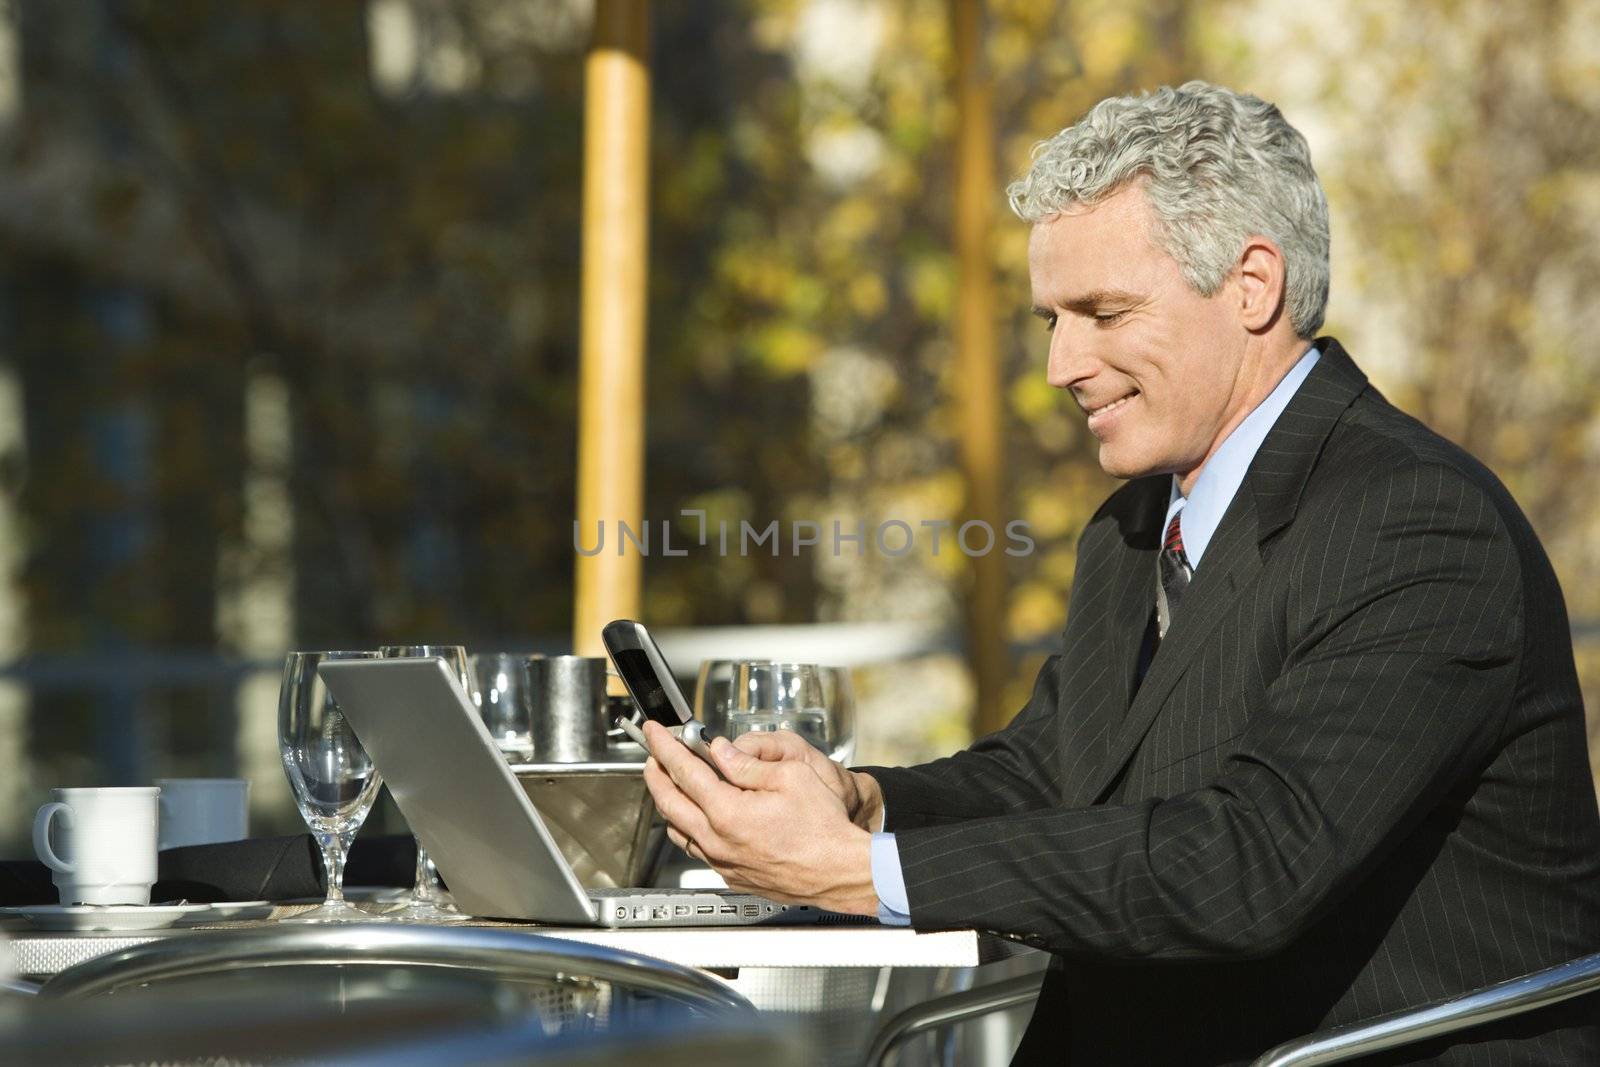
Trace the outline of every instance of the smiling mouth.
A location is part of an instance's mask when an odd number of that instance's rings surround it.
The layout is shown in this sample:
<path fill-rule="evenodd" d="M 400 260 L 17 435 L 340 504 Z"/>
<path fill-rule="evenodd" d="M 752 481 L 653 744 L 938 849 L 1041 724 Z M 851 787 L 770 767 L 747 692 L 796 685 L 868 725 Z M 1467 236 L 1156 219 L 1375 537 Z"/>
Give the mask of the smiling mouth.
<path fill-rule="evenodd" d="M 1135 390 L 1119 398 L 1099 406 L 1085 409 L 1087 416 L 1091 419 L 1108 414 L 1118 409 L 1139 395 L 1139 391 Z"/>

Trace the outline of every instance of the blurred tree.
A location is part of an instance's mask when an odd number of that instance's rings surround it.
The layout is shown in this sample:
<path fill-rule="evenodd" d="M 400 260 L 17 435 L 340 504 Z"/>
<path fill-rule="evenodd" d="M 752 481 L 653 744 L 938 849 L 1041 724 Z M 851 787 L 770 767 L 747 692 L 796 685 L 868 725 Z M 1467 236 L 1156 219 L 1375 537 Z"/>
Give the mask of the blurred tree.
<path fill-rule="evenodd" d="M 265 572 L 292 579 L 292 643 L 308 646 L 435 638 L 511 646 L 564 631 L 570 614 L 581 71 L 588 8 L 579 0 L 373 0 L 367 3 L 11 0 L 21 73 L 16 112 L 0 138 L 0 349 L 25 389 L 27 466 L 21 494 L 29 645 L 36 652 L 231 649 L 232 623 L 215 607 Z M 967 557 L 919 523 L 961 521 L 948 330 L 952 303 L 950 38 L 945 0 L 717 0 L 656 6 L 647 510 L 689 545 L 700 529 L 680 508 L 707 512 L 713 546 L 646 564 L 646 615 L 663 625 L 893 619 L 954 626 Z M 1580 619 L 1600 615 L 1592 544 L 1600 512 L 1573 488 L 1596 460 L 1597 375 L 1584 338 L 1596 312 L 1583 293 L 1600 246 L 1595 5 L 1545 0 L 1511 10 L 1480 0 L 1424 0 L 1399 10 L 1366 0 L 1332 9 L 1262 0 L 1200 5 L 1181 0 L 991 1 L 985 47 L 996 84 L 1001 181 L 1024 170 L 1030 148 L 1107 95 L 1205 75 L 1276 99 L 1310 137 L 1335 210 L 1336 271 L 1330 323 L 1397 399 L 1479 454 L 1506 479 L 1542 532 Z M 1064 625 L 1078 532 L 1111 487 L 1076 411 L 1043 380 L 1044 338 L 1027 312 L 1026 227 L 1002 214 L 996 226 L 1010 513 L 1028 522 L 1035 550 L 1010 560 L 1009 638 L 1042 646 Z M 281 543 L 250 544 L 241 493 L 252 477 L 243 416 L 249 383 L 264 375 L 282 383 L 292 444 L 283 476 L 293 532 Z M 972 693 L 950 657 L 886 674 L 873 713 L 917 753 L 959 743 Z M 134 699 L 100 713 L 169 770 L 178 736 L 200 757 L 229 721 L 225 691 Z M 53 759 L 52 781 L 101 775 L 83 754 L 92 706 L 56 697 L 34 708 L 35 752 Z M 819 546 L 737 556 L 739 523 L 817 521 Z M 883 552 L 872 533 L 889 518 L 915 528 L 912 552 Z M 717 521 L 731 523 L 733 558 L 713 551 Z M 1600 655 L 1585 677 L 1600 692 Z"/>
<path fill-rule="evenodd" d="M 297 429 L 293 481 L 300 641 L 314 645 L 430 632 L 507 636 L 540 632 L 565 605 L 567 531 L 545 518 L 571 486 L 566 464 L 572 323 L 557 313 L 572 293 L 575 190 L 567 155 L 548 146 L 576 136 L 576 60 L 562 53 L 538 86 L 517 81 L 509 96 L 482 84 L 501 68 L 479 63 L 479 91 L 439 96 L 423 85 L 392 99 L 376 93 L 368 74 L 369 30 L 360 6 L 258 3 L 230 6 L 129 3 L 21 6 L 26 105 L 4 188 L 18 244 L 53 249 L 130 287 L 210 315 L 193 339 L 237 372 L 246 359 L 264 360 L 290 383 Z M 212 484 L 210 497 L 226 512 L 237 494 L 238 470 Z M 170 644 L 160 632 L 133 626 L 130 640 Z M 40 647 L 54 647 L 46 610 L 37 616 Z M 102 206 L 96 220 L 67 221 L 84 202 Z M 461 27 L 475 27 L 480 5 L 461 5 Z M 93 349 L 106 339 L 91 329 L 84 342 Z"/>
<path fill-rule="evenodd" d="M 1427 0 L 1400 8 L 1364 0 L 1338 11 L 1308 8 L 1279 12 L 1264 35 L 1255 17 L 1276 5 L 1238 4 L 1217 51 L 1235 57 L 1229 69 L 1281 104 L 1309 133 L 1334 213 L 1335 273 L 1328 329 L 1347 339 L 1374 379 L 1404 407 L 1481 459 L 1504 480 L 1541 536 L 1560 578 L 1578 631 L 1577 649 L 1590 715 L 1591 749 L 1600 767 L 1600 581 L 1600 510 L 1585 490 L 1600 457 L 1600 355 L 1589 340 L 1600 327 L 1600 308 L 1588 293 L 1600 269 L 1600 8 L 1580 0 L 1539 0 L 1511 8 L 1478 0 Z M 1285 55 L 1315 57 L 1315 62 L 1273 63 Z"/>
<path fill-rule="evenodd" d="M 671 335 L 679 274 L 656 274 L 670 303 L 652 316 L 653 330 L 680 339 L 686 353 L 666 365 L 700 369 L 684 395 L 704 394 L 710 382 L 737 381 L 742 403 L 716 410 L 718 432 L 743 421 L 737 407 L 756 404 L 752 439 L 685 433 L 707 457 L 696 469 L 746 473 L 728 465 L 765 442 L 776 463 L 814 465 L 809 474 L 775 465 L 762 470 L 762 494 L 782 486 L 790 513 L 869 532 L 861 554 L 848 542 L 836 558 L 828 539 L 811 560 L 820 588 L 818 619 L 908 619 L 958 625 L 956 591 L 969 563 L 948 531 L 936 556 L 924 521 L 960 524 L 962 495 L 952 438 L 961 383 L 949 381 L 949 327 L 956 273 L 950 245 L 952 104 L 949 94 L 950 45 L 944 0 L 897 3 L 769 0 L 750 4 L 754 41 L 780 61 L 744 74 L 723 124 L 686 153 L 670 128 L 661 137 L 686 164 L 663 172 L 657 208 L 662 220 L 705 209 L 684 187 L 706 183 L 726 197 L 705 221 L 718 236 L 717 273 L 688 280 L 697 314 Z M 1045 641 L 1063 625 L 1076 535 L 1112 483 L 1099 473 L 1090 444 L 1070 410 L 1042 379 L 1042 340 L 1026 311 L 1026 228 L 1008 217 L 1000 220 L 996 252 L 1005 325 L 1004 369 L 1010 401 L 1007 463 L 1013 514 L 1029 523 L 1038 548 L 1012 562 L 1009 638 Z M 1063 126 L 1099 97 L 1168 78 L 1181 66 L 1189 37 L 1187 4 L 1161 0 L 1137 5 L 992 4 L 986 46 L 1001 99 L 1002 178 L 1019 173 L 1033 141 Z M 759 622 L 769 587 L 752 573 L 751 561 L 660 561 L 647 573 L 653 604 L 690 609 L 700 621 L 730 617 L 708 590 L 740 588 L 750 601 L 743 617 Z M 749 390 L 751 369 L 794 383 L 792 419 L 805 412 L 810 430 L 799 453 L 793 438 L 773 435 L 772 412 Z M 725 476 L 695 499 L 716 515 L 773 518 L 752 499 L 752 483 Z M 898 557 L 880 550 L 871 533 L 889 518 L 908 522 L 919 535 L 914 551 Z M 958 689 L 930 695 L 907 713 L 959 722 L 971 694 Z"/>

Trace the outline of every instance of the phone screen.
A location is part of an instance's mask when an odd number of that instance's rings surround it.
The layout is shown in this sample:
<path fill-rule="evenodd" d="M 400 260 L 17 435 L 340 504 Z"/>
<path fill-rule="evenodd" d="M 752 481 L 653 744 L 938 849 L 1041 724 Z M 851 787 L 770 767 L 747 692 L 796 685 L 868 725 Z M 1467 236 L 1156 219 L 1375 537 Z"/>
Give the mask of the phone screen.
<path fill-rule="evenodd" d="M 602 636 L 608 652 L 640 712 L 647 718 L 669 728 L 682 726 L 693 717 L 658 647 L 643 626 L 628 620 L 618 620 L 603 627 Z"/>
<path fill-rule="evenodd" d="M 643 649 L 620 649 L 613 651 L 613 659 L 631 695 L 646 717 L 668 727 L 681 726 L 682 722 L 664 686 Z"/>
<path fill-rule="evenodd" d="M 641 728 L 645 719 L 669 728 L 683 727 L 678 739 L 722 776 L 709 747 L 715 736 L 696 720 L 657 645 L 642 624 L 628 620 L 616 620 L 602 628 L 602 641 L 644 720 L 636 720 L 630 716 L 618 716 L 618 724 L 636 743 L 649 747 Z"/>

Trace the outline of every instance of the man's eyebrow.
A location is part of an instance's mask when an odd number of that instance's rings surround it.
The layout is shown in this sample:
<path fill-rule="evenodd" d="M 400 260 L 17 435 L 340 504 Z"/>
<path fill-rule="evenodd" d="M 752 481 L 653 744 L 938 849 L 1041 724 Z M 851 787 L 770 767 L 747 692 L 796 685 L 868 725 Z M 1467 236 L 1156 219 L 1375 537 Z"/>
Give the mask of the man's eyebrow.
<path fill-rule="evenodd" d="M 1139 295 L 1128 291 L 1115 289 L 1097 289 L 1065 301 L 1060 305 L 1068 309 L 1079 312 L 1087 311 L 1108 305 L 1119 305 L 1137 303 L 1142 299 Z"/>
<path fill-rule="evenodd" d="M 1061 307 L 1080 314 L 1093 311 L 1103 306 L 1131 305 L 1140 303 L 1144 298 L 1138 294 L 1123 290 L 1113 289 L 1096 289 L 1062 302 Z M 1056 312 L 1044 305 L 1034 305 L 1031 309 L 1032 314 L 1048 322 L 1056 318 Z"/>

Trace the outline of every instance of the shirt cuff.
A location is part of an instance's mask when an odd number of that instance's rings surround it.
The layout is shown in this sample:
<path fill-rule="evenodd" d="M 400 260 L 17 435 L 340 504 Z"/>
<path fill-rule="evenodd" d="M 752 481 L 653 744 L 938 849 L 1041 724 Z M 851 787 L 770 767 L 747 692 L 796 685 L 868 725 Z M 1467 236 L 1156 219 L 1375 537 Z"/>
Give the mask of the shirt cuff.
<path fill-rule="evenodd" d="M 894 833 L 877 832 L 872 835 L 870 850 L 871 873 L 874 888 L 879 900 L 878 917 L 881 924 L 896 926 L 909 926 L 911 921 L 908 898 Z"/>

